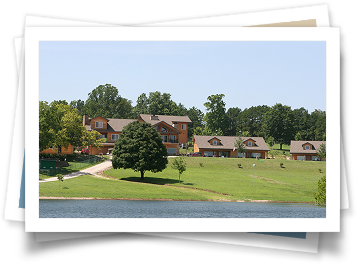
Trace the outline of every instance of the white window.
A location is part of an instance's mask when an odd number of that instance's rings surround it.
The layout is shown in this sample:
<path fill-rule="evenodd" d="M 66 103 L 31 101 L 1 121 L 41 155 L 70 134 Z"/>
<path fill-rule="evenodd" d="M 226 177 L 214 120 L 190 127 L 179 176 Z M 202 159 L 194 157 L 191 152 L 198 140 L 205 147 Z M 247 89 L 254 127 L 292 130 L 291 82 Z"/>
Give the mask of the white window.
<path fill-rule="evenodd" d="M 162 137 L 163 141 L 164 142 L 168 142 L 168 137 L 169 136 L 165 135 L 160 136 Z"/>
<path fill-rule="evenodd" d="M 100 137 L 101 138 L 106 138 L 105 135 L 101 134 Z"/>
<path fill-rule="evenodd" d="M 95 122 L 95 128 L 103 128 L 103 122 Z"/>
<path fill-rule="evenodd" d="M 252 146 L 252 142 L 250 140 L 248 143 L 248 146 Z"/>
<path fill-rule="evenodd" d="M 161 132 L 167 132 L 167 128 L 166 128 L 162 126 L 161 127 Z"/>
<path fill-rule="evenodd" d="M 186 130 L 186 124 L 181 124 L 181 130 Z"/>
<path fill-rule="evenodd" d="M 119 138 L 119 134 L 112 134 L 111 136 L 111 140 L 117 140 Z"/>
<path fill-rule="evenodd" d="M 217 145 L 217 140 L 213 140 L 213 145 Z"/>
<path fill-rule="evenodd" d="M 175 143 L 176 141 L 176 136 L 174 135 L 170 135 L 169 138 L 171 143 Z"/>
<path fill-rule="evenodd" d="M 155 126 L 156 131 L 159 131 L 159 127 L 157 126 Z"/>
<path fill-rule="evenodd" d="M 305 150 L 310 150 L 310 146 L 308 145 L 306 145 L 305 148 Z"/>

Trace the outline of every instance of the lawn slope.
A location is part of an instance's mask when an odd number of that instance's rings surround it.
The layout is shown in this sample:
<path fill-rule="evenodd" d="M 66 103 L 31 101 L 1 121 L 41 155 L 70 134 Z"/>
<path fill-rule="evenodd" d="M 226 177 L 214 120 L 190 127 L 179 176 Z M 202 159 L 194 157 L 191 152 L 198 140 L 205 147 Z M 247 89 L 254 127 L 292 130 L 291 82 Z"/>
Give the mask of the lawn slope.
<path fill-rule="evenodd" d="M 242 200 L 262 200 L 292 202 L 314 202 L 313 192 L 317 191 L 318 180 L 325 174 L 326 162 L 314 161 L 296 161 L 276 159 L 257 160 L 253 159 L 187 157 L 187 169 L 181 176 L 181 183 L 179 184 L 177 171 L 171 168 L 173 158 L 169 158 L 169 163 L 166 169 L 160 173 L 145 172 L 144 180 L 140 180 L 140 172 L 135 172 L 130 169 L 111 169 L 103 172 L 112 179 L 103 179 L 91 176 L 83 176 L 66 180 L 62 183 L 57 182 L 48 182 L 40 183 L 40 196 L 56 197 L 118 198 L 190 200 L 229 200 L 233 201 Z M 238 163 L 242 165 L 238 169 Z M 323 173 L 318 172 L 320 168 Z M 282 168 L 279 163 L 283 163 Z"/>

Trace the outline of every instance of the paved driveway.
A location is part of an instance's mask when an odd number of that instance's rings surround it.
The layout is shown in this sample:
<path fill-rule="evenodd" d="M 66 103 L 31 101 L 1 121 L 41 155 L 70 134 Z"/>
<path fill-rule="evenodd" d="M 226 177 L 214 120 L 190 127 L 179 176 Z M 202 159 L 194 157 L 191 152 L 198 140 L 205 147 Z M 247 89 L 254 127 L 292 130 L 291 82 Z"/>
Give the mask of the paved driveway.
<path fill-rule="evenodd" d="M 103 177 L 98 174 L 98 173 L 108 169 L 113 166 L 111 160 L 106 160 L 108 161 L 105 161 L 92 167 L 87 168 L 80 171 L 71 173 L 66 175 L 63 175 L 64 179 L 63 177 L 64 180 L 76 177 L 83 175 L 92 175 L 100 177 Z M 57 181 L 58 181 L 57 177 L 53 177 L 51 178 L 40 180 L 40 182 Z"/>

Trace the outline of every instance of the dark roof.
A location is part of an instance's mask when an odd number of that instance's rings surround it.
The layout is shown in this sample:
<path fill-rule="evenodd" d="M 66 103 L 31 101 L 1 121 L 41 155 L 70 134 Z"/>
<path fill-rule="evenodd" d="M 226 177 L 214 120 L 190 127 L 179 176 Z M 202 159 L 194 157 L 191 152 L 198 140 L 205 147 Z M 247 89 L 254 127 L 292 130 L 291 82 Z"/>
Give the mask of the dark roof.
<path fill-rule="evenodd" d="M 216 137 L 214 136 L 205 136 L 195 135 L 193 138 L 199 149 L 222 149 L 233 150 L 235 142 L 240 138 L 236 136 L 218 136 L 220 140 L 221 145 L 211 145 L 208 141 Z M 254 146 L 245 146 L 245 149 L 248 150 L 264 151 L 268 151 L 270 150 L 266 144 L 263 137 L 240 137 L 245 141 L 249 139 L 252 139 L 257 144 Z"/>
<path fill-rule="evenodd" d="M 136 119 L 106 119 L 108 120 L 107 125 L 107 130 L 95 129 L 96 130 L 100 132 L 122 132 L 122 129 L 127 125 L 132 122 L 137 121 Z M 91 129 L 90 125 L 85 125 L 85 126 L 87 130 L 91 130 Z"/>
<path fill-rule="evenodd" d="M 150 117 L 154 115 L 149 114 L 140 114 L 139 116 L 146 122 L 151 124 L 153 125 L 161 121 L 163 121 L 167 123 L 167 124 L 171 124 L 175 122 L 191 122 L 191 121 L 188 116 L 178 116 L 160 115 L 155 115 L 158 118 L 154 120 L 150 119 L 152 118 Z"/>
<path fill-rule="evenodd" d="M 290 146 L 290 153 L 302 153 L 311 154 L 315 154 L 318 152 L 318 148 L 319 150 L 321 144 L 324 143 L 326 146 L 326 141 L 291 141 Z M 313 148 L 309 150 L 305 150 L 303 149 L 303 145 L 307 143 L 310 143 L 313 147 Z"/>

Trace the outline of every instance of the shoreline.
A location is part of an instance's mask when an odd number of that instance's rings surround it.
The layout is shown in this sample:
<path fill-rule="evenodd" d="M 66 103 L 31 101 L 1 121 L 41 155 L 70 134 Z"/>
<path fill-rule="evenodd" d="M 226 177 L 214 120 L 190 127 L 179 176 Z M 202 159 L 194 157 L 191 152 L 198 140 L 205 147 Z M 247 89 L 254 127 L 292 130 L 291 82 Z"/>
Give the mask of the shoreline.
<path fill-rule="evenodd" d="M 170 199 L 154 199 L 146 198 L 148 199 L 136 198 L 106 198 L 86 197 L 55 197 L 41 196 L 40 195 L 39 200 L 135 200 L 156 201 L 202 201 L 227 202 L 246 202 L 267 203 L 303 203 L 316 204 L 313 202 L 304 202 L 286 201 L 282 201 L 262 200 L 211 200 L 190 200 Z"/>

